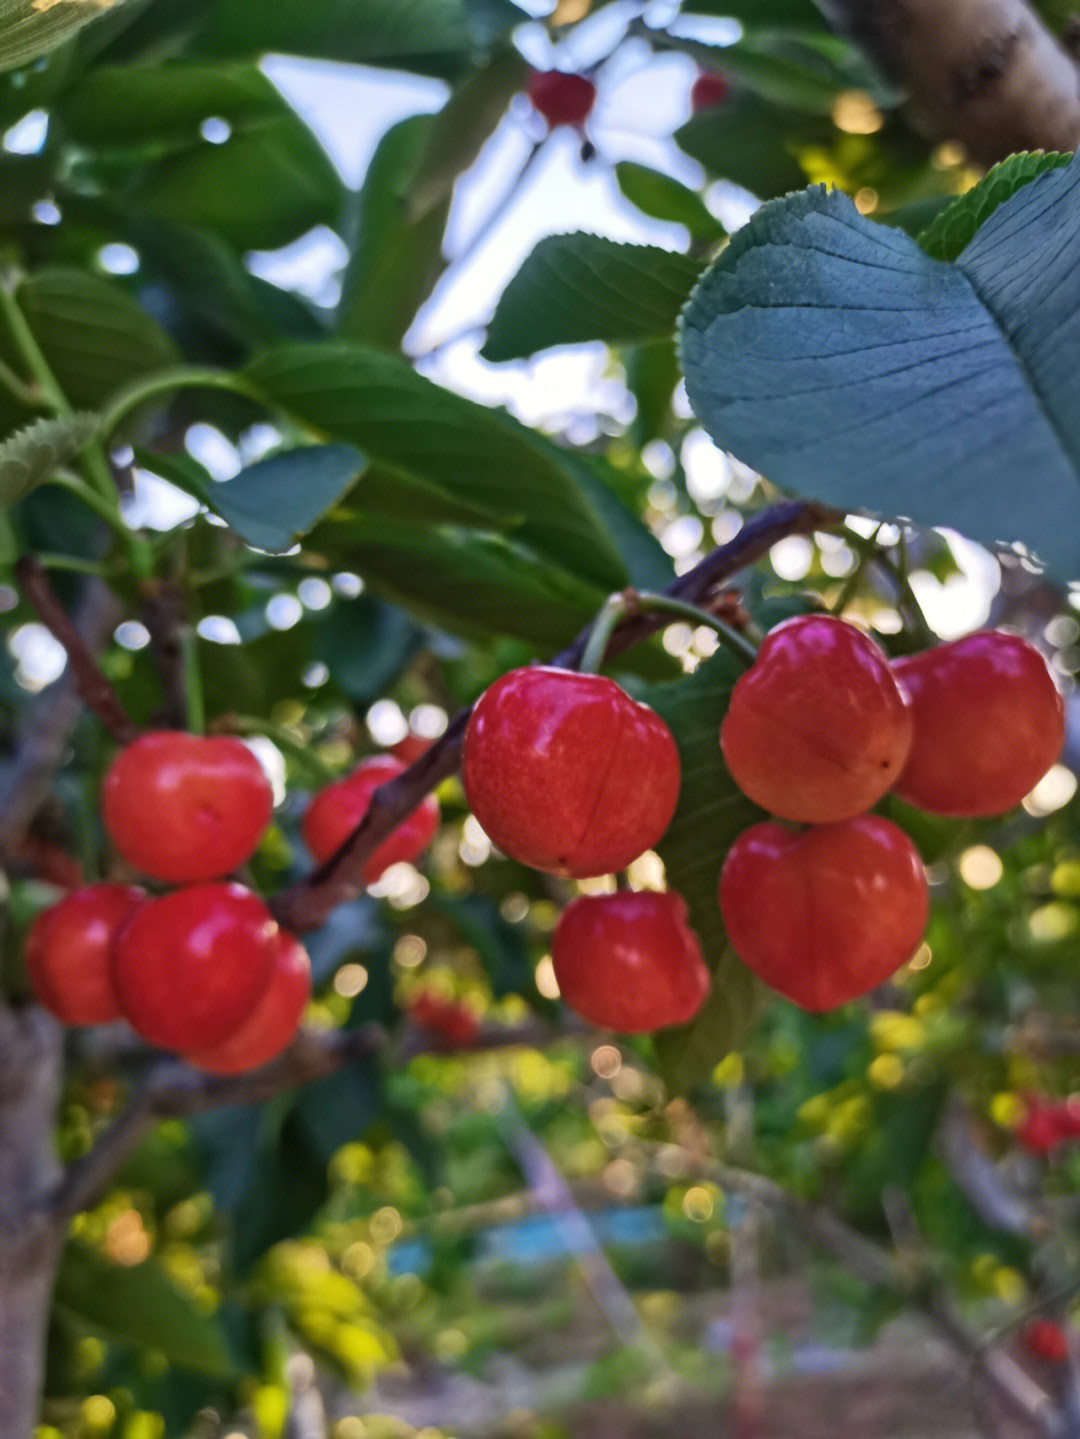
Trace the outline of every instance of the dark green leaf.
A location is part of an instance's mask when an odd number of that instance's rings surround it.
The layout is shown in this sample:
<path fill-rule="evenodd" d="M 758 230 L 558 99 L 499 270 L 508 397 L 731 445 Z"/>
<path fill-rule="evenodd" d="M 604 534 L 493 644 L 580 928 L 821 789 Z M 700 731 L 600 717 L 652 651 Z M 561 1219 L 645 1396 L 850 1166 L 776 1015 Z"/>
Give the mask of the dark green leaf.
<path fill-rule="evenodd" d="M 978 184 L 957 199 L 917 236 L 919 245 L 936 260 L 954 261 L 997 207 L 1043 172 L 1068 164 L 1072 157 L 1068 154 L 1035 152 L 1015 154 L 992 168 Z"/>
<path fill-rule="evenodd" d="M 772 994 L 737 958 L 726 944 L 718 906 L 719 873 L 728 848 L 742 831 L 765 816 L 737 787 L 724 766 L 719 747 L 719 729 L 732 689 L 745 667 L 727 651 L 720 650 L 688 677 L 650 690 L 644 698 L 666 720 L 679 746 L 682 768 L 681 798 L 671 825 L 656 848 L 664 862 L 669 887 L 683 896 L 713 979 L 713 992 L 693 1021 L 658 1035 L 655 1042 L 662 1075 L 674 1091 L 681 1092 L 706 1078 L 723 1056 L 739 1045 Z"/>
<path fill-rule="evenodd" d="M 730 46 L 719 48 L 705 46 L 693 47 L 694 56 L 705 68 L 719 70 L 769 102 L 814 115 L 828 116 L 838 94 L 845 86 L 845 77 L 829 64 L 821 54 L 808 47 L 797 48 L 789 38 L 751 33 Z"/>
<path fill-rule="evenodd" d="M 807 147 L 829 145 L 838 133 L 826 117 L 807 116 L 798 111 L 776 106 L 745 90 L 733 95 L 723 106 L 698 113 L 677 131 L 674 138 L 683 150 L 704 165 L 711 174 L 729 180 L 766 199 L 803 186 L 808 176 L 798 158 Z"/>
<path fill-rule="evenodd" d="M 37 0 L 0 0 L 0 70 L 8 70 L 28 64 L 73 36 L 77 30 L 95 18 L 112 3 L 123 4 L 125 0 L 81 0 L 55 0 L 50 4 Z"/>
<path fill-rule="evenodd" d="M 630 348 L 623 356 L 627 387 L 636 404 L 636 413 L 629 432 L 632 443 L 641 448 L 653 439 L 663 437 L 671 419 L 672 398 L 681 376 L 675 341 L 674 337 Z"/>
<path fill-rule="evenodd" d="M 691 406 L 714 439 L 783 487 L 848 510 L 864 509 L 954 528 L 984 543 L 1023 540 L 1063 579 L 1080 573 L 1080 535 L 1074 520 L 1080 464 L 1080 308 L 1071 300 L 1080 253 L 1080 161 L 1043 174 L 998 207 L 952 266 L 932 259 L 902 232 L 865 220 L 846 197 L 817 188 L 762 208 L 703 279 L 683 316 L 682 349 Z"/>
<path fill-rule="evenodd" d="M 37 486 L 48 481 L 58 467 L 68 465 L 93 437 L 97 426 L 97 416 L 90 414 L 77 414 L 61 419 L 41 419 L 10 436 L 0 444 L 0 510 L 5 509 Z"/>
<path fill-rule="evenodd" d="M 536 998 L 533 958 L 520 926 L 511 923 L 503 917 L 494 901 L 487 895 L 436 895 L 429 902 L 429 908 L 447 917 L 465 940 L 478 952 L 495 999 L 514 994 Z"/>
<path fill-rule="evenodd" d="M 307 446 L 280 453 L 246 467 L 231 480 L 211 487 L 206 493 L 207 504 L 249 544 L 275 554 L 288 550 L 354 484 L 366 461 L 360 453 L 348 445 Z"/>
<path fill-rule="evenodd" d="M 407 197 L 410 216 L 419 218 L 448 200 L 457 177 L 471 167 L 478 157 L 481 149 L 504 115 L 512 97 L 523 88 L 530 69 L 516 48 L 505 46 L 469 72 L 455 88 L 445 106 L 432 119 L 409 182 Z"/>
<path fill-rule="evenodd" d="M 521 546 L 499 536 L 445 526 L 428 529 L 375 521 L 357 528 L 351 552 L 354 567 L 376 591 L 438 627 L 471 636 L 510 635 L 542 648 L 557 647 L 568 642 L 603 602 L 606 591 L 587 584 Z"/>
<path fill-rule="evenodd" d="M 197 1307 L 192 1297 L 174 1284 L 152 1258 L 133 1266 L 115 1264 L 93 1248 L 76 1240 L 65 1248 L 55 1293 L 55 1302 L 65 1310 L 106 1333 L 145 1349 L 157 1350 L 173 1365 L 226 1379 L 236 1375 L 236 1365 L 223 1330 L 216 1319 Z"/>
<path fill-rule="evenodd" d="M 424 632 L 397 608 L 365 594 L 350 600 L 338 598 L 326 614 L 313 625 L 312 655 L 327 665 L 335 685 L 360 707 L 366 707 L 382 694 L 414 658 L 423 644 Z"/>
<path fill-rule="evenodd" d="M 674 564 L 652 531 L 634 510 L 623 501 L 615 491 L 611 467 L 599 457 L 581 456 L 578 480 L 601 516 L 609 536 L 619 549 L 627 568 L 631 584 L 639 590 L 661 590 L 674 579 Z"/>
<path fill-rule="evenodd" d="M 699 194 L 671 176 L 631 161 L 621 161 L 614 166 L 616 179 L 624 196 L 642 212 L 657 220 L 685 225 L 692 240 L 710 242 L 723 238 L 726 232 L 722 224 L 710 211 Z"/>
<path fill-rule="evenodd" d="M 282 347 L 261 354 L 246 370 L 251 379 L 286 409 L 315 424 L 328 435 L 358 445 L 370 459 L 400 473 L 417 478 L 447 493 L 516 523 L 515 535 L 531 548 L 609 590 L 626 584 L 626 571 L 596 513 L 555 451 L 537 443 L 531 432 L 503 411 L 482 406 L 433 383 L 396 357 L 359 344 L 330 342 Z"/>
<path fill-rule="evenodd" d="M 745 28 L 766 30 L 787 29 L 827 32 L 827 26 L 814 0 L 686 0 L 682 8 L 689 14 L 730 17 L 739 21 Z"/>
<path fill-rule="evenodd" d="M 630 343 L 657 338 L 671 333 L 680 310 L 702 268 L 701 263 L 681 254 L 645 245 L 628 244 L 581 232 L 542 239 L 507 285 L 496 307 L 481 354 L 492 362 L 521 358 L 552 346 L 589 342 Z"/>
<path fill-rule="evenodd" d="M 405 68 L 423 73 L 450 75 L 457 73 L 474 52 L 484 50 L 528 16 L 506 0 L 318 0 L 283 0 L 255 5 L 248 0 L 216 0 L 198 38 L 198 47 L 211 54 L 240 55 L 270 51 L 331 59 L 337 61 Z"/>
<path fill-rule="evenodd" d="M 419 114 L 396 124 L 383 136 L 367 169 L 364 185 L 353 200 L 357 218 L 346 229 L 354 232 L 350 241 L 350 257 L 342 278 L 342 292 L 335 319 L 335 329 L 343 336 L 396 349 L 444 267 L 441 248 L 449 206 L 449 193 L 414 216 L 410 211 L 405 192 L 408 180 L 424 153 L 432 131 L 433 117 Z"/>
<path fill-rule="evenodd" d="M 232 1260 L 235 1271 L 243 1275 L 272 1245 L 307 1228 L 327 1197 L 329 1185 L 325 1160 L 313 1147 L 311 1136 L 293 1111 L 294 1096 L 285 1096 L 279 1107 L 279 1123 L 273 1125 L 264 1114 L 264 1126 L 273 1132 L 264 1135 L 251 1172 L 251 1181 L 232 1213 Z"/>
<path fill-rule="evenodd" d="M 334 1074 L 308 1084 L 297 1097 L 292 1117 L 303 1129 L 312 1152 L 325 1168 L 344 1144 L 357 1140 L 379 1112 L 381 1101 L 380 1074 L 373 1060 L 357 1062 Z"/>
<path fill-rule="evenodd" d="M 19 288 L 16 298 L 67 399 L 77 407 L 97 406 L 124 385 L 151 372 L 177 364 L 181 354 L 165 331 L 114 281 L 77 268 L 55 267 L 34 272 Z"/>

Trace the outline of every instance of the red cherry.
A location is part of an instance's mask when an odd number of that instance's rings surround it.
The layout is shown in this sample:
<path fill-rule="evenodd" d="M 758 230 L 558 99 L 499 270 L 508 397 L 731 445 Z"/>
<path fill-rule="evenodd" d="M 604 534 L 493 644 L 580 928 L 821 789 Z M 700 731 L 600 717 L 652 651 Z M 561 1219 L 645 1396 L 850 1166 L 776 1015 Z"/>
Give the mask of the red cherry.
<path fill-rule="evenodd" d="M 677 805 L 680 781 L 679 753 L 669 728 L 653 710 L 634 701 L 610 678 L 537 665 L 508 672 L 487 689 L 475 706 L 464 738 L 462 776 L 468 802 L 484 831 L 501 851 L 529 866 L 563 876 L 584 877 L 619 871 L 663 836 Z"/>
<path fill-rule="evenodd" d="M 344 844 L 366 814 L 375 790 L 404 771 L 408 767 L 395 757 L 383 755 L 366 759 L 346 778 L 328 785 L 312 798 L 301 821 L 302 836 L 312 856 L 320 863 L 328 859 Z M 414 859 L 431 840 L 439 826 L 440 811 L 437 799 L 429 793 L 412 813 L 376 848 L 363 867 L 362 878 L 365 885 L 372 885 L 390 865 Z"/>
<path fill-rule="evenodd" d="M 1064 703 L 1041 653 L 1021 637 L 999 631 L 982 631 L 893 662 L 892 671 L 913 702 L 914 739 L 904 767 L 894 787 L 899 797 L 925 811 L 952 816 L 1000 815 L 1018 805 L 1059 757 L 1064 740 Z"/>
<path fill-rule="evenodd" d="M 408 1008 L 409 1016 L 417 1026 L 432 1031 L 440 1036 L 452 1047 L 464 1047 L 473 1042 L 479 1031 L 478 1017 L 466 1006 L 458 1002 L 443 999 L 427 991 L 423 991 L 414 998 Z"/>
<path fill-rule="evenodd" d="M 230 873 L 251 857 L 271 817 L 273 802 L 271 785 L 257 758 L 240 740 L 229 736 L 199 736 L 171 730 L 145 733 L 119 753 L 105 776 L 101 797 L 104 824 L 118 850 L 132 866 L 160 880 L 176 883 L 213 879 Z"/>
<path fill-rule="evenodd" d="M 1062 1116 L 1057 1106 L 1043 1105 L 1037 1102 L 1030 1105 L 1015 1131 L 1016 1142 L 1028 1152 L 1035 1154 L 1045 1154 L 1056 1148 L 1069 1136 L 1062 1124 Z"/>
<path fill-rule="evenodd" d="M 927 886 L 922 861 L 906 833 L 878 815 L 861 817 L 796 833 L 768 822 L 745 829 L 729 851 L 720 876 L 720 906 L 727 933 L 737 954 L 764 982 L 806 1010 L 825 1011 L 870 991 L 886 980 L 914 954 L 925 928 L 928 906 Z"/>
<path fill-rule="evenodd" d="M 279 930 L 274 945 L 274 965 L 269 987 L 248 1017 L 235 1032 L 215 1047 L 199 1050 L 185 1056 L 190 1065 L 212 1073 L 236 1074 L 257 1068 L 267 1063 L 285 1049 L 295 1036 L 311 992 L 311 965 L 305 949 L 292 935 Z"/>
<path fill-rule="evenodd" d="M 134 887 L 107 883 L 82 887 L 36 917 L 27 934 L 24 953 L 27 976 L 39 1003 L 69 1026 L 105 1023 L 121 1017 L 110 971 L 110 958 L 116 934 L 147 898 L 145 891 Z"/>
<path fill-rule="evenodd" d="M 707 70 L 699 73 L 691 88 L 690 99 L 692 111 L 696 113 L 702 110 L 720 106 L 725 101 L 729 88 L 727 78 L 718 71 Z"/>
<path fill-rule="evenodd" d="M 912 743 L 911 708 L 879 646 L 854 626 L 833 616 L 811 615 L 789 619 L 767 634 L 754 664 L 735 684 L 719 736 L 725 762 L 738 787 L 765 810 L 781 818 L 808 823 L 828 823 L 851 818 L 868 810 L 895 784 Z"/>
<path fill-rule="evenodd" d="M 527 86 L 528 97 L 534 107 L 544 118 L 550 127 L 565 126 L 581 127 L 591 112 L 596 99 L 596 87 L 592 80 L 582 75 L 558 71 L 534 72 L 530 75 Z"/>
<path fill-rule="evenodd" d="M 1021 1336 L 1024 1349 L 1033 1357 L 1051 1363 L 1062 1363 L 1068 1356 L 1069 1349 L 1067 1336 L 1059 1324 L 1045 1317 L 1032 1320 L 1025 1327 Z"/>
<path fill-rule="evenodd" d="M 623 1033 L 644 1033 L 689 1021 L 700 1007 L 712 983 L 696 936 L 687 924 L 687 906 L 678 892 L 621 891 L 614 894 L 579 897 L 562 912 L 552 938 L 552 963 L 562 999 L 569 1007 L 591 1023 Z"/>
<path fill-rule="evenodd" d="M 231 1036 L 252 1014 L 271 984 L 278 942 L 278 927 L 263 902 L 246 888 L 229 882 L 188 887 L 142 905 L 118 936 L 113 952 L 112 977 L 121 1010 L 134 1029 L 152 1044 L 186 1053 L 216 1046 Z"/>

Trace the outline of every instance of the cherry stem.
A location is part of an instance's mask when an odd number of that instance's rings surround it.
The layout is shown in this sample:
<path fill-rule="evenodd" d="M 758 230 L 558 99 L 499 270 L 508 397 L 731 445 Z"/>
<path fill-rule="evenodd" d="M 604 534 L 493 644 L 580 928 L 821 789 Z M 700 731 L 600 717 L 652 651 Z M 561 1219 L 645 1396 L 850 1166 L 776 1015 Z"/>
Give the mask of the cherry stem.
<path fill-rule="evenodd" d="M 112 738 L 124 745 L 130 743 L 139 732 L 127 714 L 113 686 L 87 647 L 74 623 L 61 604 L 43 567 L 35 557 L 25 554 L 14 563 L 14 576 L 23 596 L 42 622 L 64 648 L 73 674 L 77 691 L 84 702 L 98 717 Z"/>
<path fill-rule="evenodd" d="M 188 624 L 180 628 L 179 639 L 183 657 L 183 667 L 187 726 L 189 733 L 201 735 L 205 733 L 206 726 L 205 707 L 201 672 L 199 667 L 197 650 L 198 642 L 195 630 Z"/>
<path fill-rule="evenodd" d="M 581 673 L 595 673 L 601 667 L 613 632 L 624 619 L 638 615 L 670 616 L 712 630 L 722 643 L 745 664 L 751 664 L 757 659 L 757 648 L 754 643 L 711 612 L 689 602 L 667 594 L 628 590 L 612 594 L 598 613 L 578 668 Z"/>

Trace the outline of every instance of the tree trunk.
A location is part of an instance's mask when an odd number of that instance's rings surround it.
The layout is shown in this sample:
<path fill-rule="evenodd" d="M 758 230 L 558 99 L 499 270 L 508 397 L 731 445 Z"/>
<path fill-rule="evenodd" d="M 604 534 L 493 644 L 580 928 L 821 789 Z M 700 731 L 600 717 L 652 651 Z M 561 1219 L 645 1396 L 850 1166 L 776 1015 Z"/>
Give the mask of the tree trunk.
<path fill-rule="evenodd" d="M 816 0 L 820 8 L 836 29 L 845 30 L 911 96 L 912 119 L 933 137 L 960 142 L 979 164 L 993 164 L 1015 151 L 1040 149 L 1068 151 L 1080 145 L 1080 71 L 1025 0 L 841 0 Z"/>
<path fill-rule="evenodd" d="M 38 1007 L 11 1009 L 0 1003 L 0 1439 L 31 1439 L 38 1420 L 49 1310 L 55 1274 L 64 1237 L 62 1228 L 39 1206 L 62 1172 L 53 1142 L 62 1075 L 62 1028 Z"/>

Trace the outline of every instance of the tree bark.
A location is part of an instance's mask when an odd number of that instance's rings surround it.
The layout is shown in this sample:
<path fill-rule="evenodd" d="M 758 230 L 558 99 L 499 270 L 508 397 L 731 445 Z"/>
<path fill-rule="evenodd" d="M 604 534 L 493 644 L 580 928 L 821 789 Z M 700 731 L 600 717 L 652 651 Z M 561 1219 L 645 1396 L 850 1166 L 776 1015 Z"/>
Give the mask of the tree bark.
<path fill-rule="evenodd" d="M 60 1165 L 54 1146 L 55 1119 L 62 1081 L 62 1028 L 36 1006 L 14 1009 L 0 1004 L 0 1439 L 31 1439 L 37 1423 L 44 1372 L 45 1343 L 52 1291 L 65 1229 L 37 1207 L 59 1180 Z"/>
<path fill-rule="evenodd" d="M 1080 143 L 1080 70 L 1024 0 L 852 0 L 816 0 L 833 27 L 846 31 L 887 74 L 910 94 L 913 122 L 937 139 L 959 141 L 978 164 L 990 165 L 1017 151 L 1038 149 L 1070 151 Z"/>

